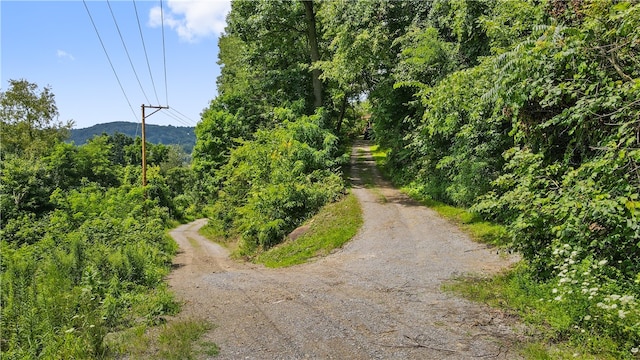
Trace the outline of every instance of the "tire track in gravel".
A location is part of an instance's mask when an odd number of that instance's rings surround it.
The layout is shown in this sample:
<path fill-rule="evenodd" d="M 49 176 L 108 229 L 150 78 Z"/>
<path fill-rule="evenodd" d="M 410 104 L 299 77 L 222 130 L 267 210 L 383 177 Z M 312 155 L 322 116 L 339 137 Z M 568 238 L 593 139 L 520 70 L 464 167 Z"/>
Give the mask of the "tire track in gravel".
<path fill-rule="evenodd" d="M 170 286 L 184 304 L 178 318 L 203 318 L 217 326 L 204 337 L 218 344 L 222 351 L 216 359 L 468 359 L 486 358 L 509 359 L 519 358 L 516 348 L 524 328 L 513 319 L 496 310 L 455 297 L 440 290 L 442 283 L 458 275 L 477 273 L 491 274 L 507 267 L 516 260 L 498 256 L 484 245 L 472 242 L 467 236 L 429 209 L 419 205 L 384 181 L 377 172 L 366 142 L 357 142 L 353 148 L 352 163 L 353 191 L 363 207 L 364 225 L 357 235 L 341 249 L 314 262 L 285 269 L 267 269 L 262 266 L 230 260 L 226 249 L 200 236 L 197 231 L 207 220 L 201 220 L 181 226 L 170 232 L 182 249 L 174 261 L 174 270 L 168 278 Z M 366 189 L 363 178 L 373 173 L 374 189 Z"/>

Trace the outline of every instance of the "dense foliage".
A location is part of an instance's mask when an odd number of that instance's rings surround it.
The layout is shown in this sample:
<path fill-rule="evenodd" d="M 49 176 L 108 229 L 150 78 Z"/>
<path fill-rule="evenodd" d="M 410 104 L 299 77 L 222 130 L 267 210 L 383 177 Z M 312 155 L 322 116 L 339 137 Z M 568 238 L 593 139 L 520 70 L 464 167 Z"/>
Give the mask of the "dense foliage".
<path fill-rule="evenodd" d="M 270 130 L 261 130 L 256 133 L 253 140 L 245 140 L 231 152 L 229 160 L 218 172 L 222 186 L 215 209 L 217 217 L 223 224 L 225 232 L 238 231 L 242 236 L 241 249 L 243 254 L 250 254 L 258 248 L 268 248 L 280 242 L 291 231 L 328 202 L 337 199 L 344 187 L 342 179 L 336 172 L 341 164 L 337 154 L 337 137 L 321 127 L 323 118 L 321 114 L 308 117 L 297 117 L 294 122 L 285 118 L 295 118 L 290 111 L 285 109 L 276 109 L 276 116 L 284 118 L 282 124 Z"/>
<path fill-rule="evenodd" d="M 153 323 L 159 321 L 159 316 L 176 311 L 177 307 L 163 282 L 176 249 L 175 244 L 164 232 L 172 219 L 184 217 L 194 202 L 186 199 L 194 177 L 180 158 L 170 154 L 181 152 L 162 145 L 149 145 L 149 184 L 145 189 L 140 186 L 140 167 L 137 163 L 141 149 L 140 139 L 134 139 L 121 135 L 95 137 L 82 146 L 63 143 L 68 126 L 47 122 L 48 113 L 37 111 L 33 117 L 46 117 L 37 121 L 27 117 L 18 119 L 6 115 L 13 109 L 22 107 L 28 113 L 38 92 L 36 84 L 12 81 L 6 92 L 2 92 L 2 144 L 7 138 L 12 146 L 3 147 L 0 166 L 0 247 L 1 357 L 9 359 L 46 358 L 93 358 L 105 356 L 110 352 L 105 339 L 106 334 L 140 322 Z M 47 97 L 37 105 L 55 110 L 55 102 L 51 90 L 46 90 Z M 29 146 L 28 138 L 36 139 L 37 147 Z M 3 99 L 14 99 L 10 108 Z"/>
<path fill-rule="evenodd" d="M 350 127 L 341 125 L 356 123 L 354 107 L 347 108 L 346 103 L 340 107 L 330 100 L 325 102 L 327 90 L 319 80 L 319 70 L 313 66 L 319 62 L 319 28 L 316 18 L 317 5 L 310 1 L 234 1 L 228 18 L 226 32 L 219 40 L 221 73 L 217 83 L 219 95 L 202 114 L 202 120 L 196 128 L 197 141 L 193 153 L 193 167 L 201 181 L 198 185 L 202 195 L 211 202 L 211 226 L 224 236 L 240 239 L 239 254 L 250 256 L 281 242 L 288 233 L 328 202 L 336 200 L 345 190 L 339 168 L 345 163 L 344 148 L 340 142 L 340 135 L 351 131 Z"/>

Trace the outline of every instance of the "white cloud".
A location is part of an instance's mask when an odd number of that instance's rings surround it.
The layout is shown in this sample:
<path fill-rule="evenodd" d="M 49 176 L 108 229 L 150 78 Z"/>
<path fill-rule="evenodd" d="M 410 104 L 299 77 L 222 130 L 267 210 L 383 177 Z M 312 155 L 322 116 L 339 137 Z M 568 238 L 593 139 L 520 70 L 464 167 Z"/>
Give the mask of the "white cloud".
<path fill-rule="evenodd" d="M 68 59 L 72 61 L 76 59 L 75 58 L 72 54 L 66 52 L 66 51 L 57 49 L 57 57 L 61 59 Z"/>
<path fill-rule="evenodd" d="M 226 25 L 226 16 L 229 12 L 231 7 L 231 0 L 168 0 L 167 5 L 164 9 L 164 21 L 165 25 L 176 31 L 181 39 L 190 42 L 195 42 L 203 38 L 219 35 L 223 32 Z M 162 25 L 161 16 L 161 10 L 159 6 L 155 6 L 150 10 L 149 17 L 149 25 L 153 27 L 158 27 Z"/>

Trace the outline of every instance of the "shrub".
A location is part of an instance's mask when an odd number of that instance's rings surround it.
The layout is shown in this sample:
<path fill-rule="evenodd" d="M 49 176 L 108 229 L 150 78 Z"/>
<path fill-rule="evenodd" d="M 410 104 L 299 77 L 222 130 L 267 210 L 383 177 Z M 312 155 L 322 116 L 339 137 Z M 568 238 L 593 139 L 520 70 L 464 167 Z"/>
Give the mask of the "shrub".
<path fill-rule="evenodd" d="M 243 253 L 247 254 L 258 248 L 268 248 L 280 242 L 284 236 L 326 203 L 335 199 L 343 192 L 344 186 L 341 178 L 337 172 L 340 163 L 336 160 L 337 138 L 328 131 L 322 128 L 322 113 L 308 117 L 302 117 L 294 121 L 285 120 L 276 129 L 256 131 L 254 140 L 244 141 L 236 149 L 232 150 L 228 163 L 222 167 L 219 173 L 222 185 L 214 216 L 229 234 L 237 232 L 241 233 Z M 279 117 L 289 117 L 289 112 L 284 108 L 273 112 Z"/>

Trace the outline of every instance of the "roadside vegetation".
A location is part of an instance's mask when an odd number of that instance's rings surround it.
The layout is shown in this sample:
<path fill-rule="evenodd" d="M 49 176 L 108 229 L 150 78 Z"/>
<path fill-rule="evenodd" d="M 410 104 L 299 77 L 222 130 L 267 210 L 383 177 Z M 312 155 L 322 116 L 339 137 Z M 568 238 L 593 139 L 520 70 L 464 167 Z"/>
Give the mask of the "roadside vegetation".
<path fill-rule="evenodd" d="M 493 307 L 499 308 L 522 319 L 527 325 L 532 327 L 531 338 L 524 343 L 522 353 L 528 359 L 619 359 L 619 342 L 612 334 L 590 332 L 576 325 L 572 319 L 586 311 L 583 306 L 573 307 L 551 299 L 549 294 L 557 294 L 556 283 L 539 282 L 526 261 L 520 261 L 516 266 L 494 277 L 479 277 L 472 274 L 460 277 L 444 285 L 444 289 L 461 295 L 471 300 L 485 303 Z M 495 246 L 497 251 L 507 251 L 511 243 L 507 228 L 502 225 L 484 220 L 477 214 L 464 207 L 448 205 L 428 198 L 416 188 L 409 185 L 402 187 L 402 191 L 416 200 L 436 211 L 439 215 L 457 225 L 477 241 Z M 373 146 L 372 150 L 377 166 L 388 177 L 388 171 L 386 159 L 387 151 L 381 150 L 379 146 Z"/>
<path fill-rule="evenodd" d="M 0 344 L 3 359 L 26 359 L 93 358 L 110 357 L 114 350 L 105 339 L 108 334 L 122 331 L 133 326 L 152 326 L 163 322 L 163 316 L 176 313 L 180 309 L 164 282 L 177 247 L 164 230 L 180 220 L 196 215 L 197 204 L 186 189 L 194 187 L 192 173 L 170 146 L 147 144 L 151 154 L 147 188 L 141 186 L 139 159 L 141 151 L 140 139 L 132 139 L 122 135 L 99 136 L 80 146 L 63 143 L 71 123 L 58 123 L 54 94 L 47 88 L 41 89 L 25 80 L 11 80 L 7 90 L 0 93 L 2 128 L 0 179 L 0 207 L 2 226 L 0 230 L 0 293 L 1 297 Z"/>
<path fill-rule="evenodd" d="M 634 359 L 640 351 L 640 275 L 640 223 L 637 210 L 640 193 L 640 147 L 639 58 L 635 30 L 640 24 L 640 6 L 634 2 L 590 1 L 573 2 L 551 1 L 539 3 L 527 1 L 493 2 L 465 1 L 461 2 L 434 2 L 425 20 L 397 39 L 399 61 L 394 69 L 394 91 L 384 99 L 370 97 L 376 142 L 386 151 L 386 173 L 399 185 L 420 199 L 470 209 L 469 219 L 478 218 L 503 226 L 508 244 L 523 257 L 522 265 L 504 278 L 480 283 L 478 288 L 488 287 L 503 306 L 522 309 L 520 314 L 535 313 L 550 326 L 544 342 L 535 350 L 541 358 L 563 358 L 556 348 L 569 345 L 579 357 Z M 404 100 L 404 106 L 387 107 L 393 93 Z"/>
<path fill-rule="evenodd" d="M 219 354 L 219 347 L 214 343 L 202 339 L 203 335 L 214 326 L 201 319 L 174 320 L 168 323 L 153 327 L 143 324 L 111 335 L 106 341 L 113 355 L 117 358 L 124 356 L 130 359 L 147 359 L 158 356 L 162 359 L 174 359 L 178 360 L 187 359 L 197 359 L 203 356 L 213 357 Z"/>

